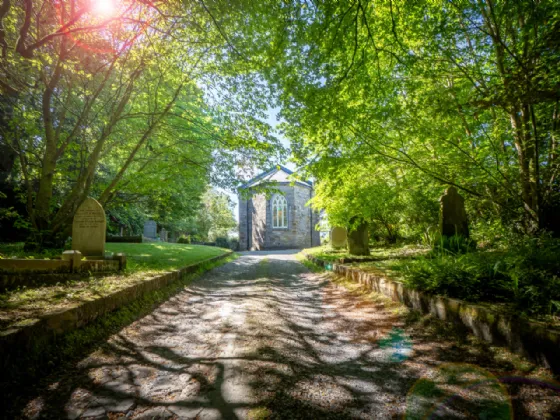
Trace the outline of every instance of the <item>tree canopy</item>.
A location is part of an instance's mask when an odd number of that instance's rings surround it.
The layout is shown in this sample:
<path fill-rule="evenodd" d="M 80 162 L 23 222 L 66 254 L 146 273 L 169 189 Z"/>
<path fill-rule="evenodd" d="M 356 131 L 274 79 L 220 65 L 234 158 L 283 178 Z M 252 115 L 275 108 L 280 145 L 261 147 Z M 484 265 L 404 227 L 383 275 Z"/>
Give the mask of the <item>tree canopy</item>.
<path fill-rule="evenodd" d="M 268 47 L 256 50 L 267 69 L 263 73 L 278 90 L 282 102 L 285 134 L 291 139 L 296 161 L 308 174 L 318 179 L 321 192 L 315 201 L 317 207 L 326 207 L 333 195 L 348 196 L 348 202 L 337 202 L 329 215 L 337 223 L 361 212 L 396 205 L 403 198 L 403 187 L 427 198 L 435 199 L 434 188 L 441 192 L 446 185 L 453 185 L 469 197 L 473 213 L 525 233 L 534 234 L 545 229 L 560 232 L 556 215 L 560 208 L 558 176 L 558 102 L 560 98 L 560 78 L 556 65 L 560 57 L 560 5 L 556 1 L 511 2 L 493 0 L 447 1 L 327 1 L 295 1 L 270 4 L 273 13 L 261 35 L 269 37 Z M 258 10 L 251 16 L 255 21 L 262 19 L 262 11 Z M 367 205 L 357 197 L 367 195 Z"/>

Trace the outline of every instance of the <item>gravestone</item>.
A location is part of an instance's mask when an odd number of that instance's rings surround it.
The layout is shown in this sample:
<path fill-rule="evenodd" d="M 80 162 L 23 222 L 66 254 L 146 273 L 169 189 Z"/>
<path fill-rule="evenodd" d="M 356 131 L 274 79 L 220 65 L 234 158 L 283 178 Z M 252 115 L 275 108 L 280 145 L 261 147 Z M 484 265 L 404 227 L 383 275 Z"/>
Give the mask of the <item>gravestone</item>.
<path fill-rule="evenodd" d="M 160 232 L 160 237 L 161 241 L 167 242 L 168 240 L 168 233 L 163 227 Z"/>
<path fill-rule="evenodd" d="M 330 236 L 332 247 L 337 249 L 340 248 L 346 247 L 347 243 L 347 231 L 345 228 L 341 227 L 334 227 L 331 231 Z"/>
<path fill-rule="evenodd" d="M 362 220 L 353 217 L 350 221 L 352 228 L 348 235 L 348 250 L 351 255 L 364 256 L 370 255 L 369 246 L 368 223 Z"/>
<path fill-rule="evenodd" d="M 157 224 L 154 220 L 149 220 L 144 223 L 144 225 L 143 236 L 148 238 L 155 239 L 157 238 Z"/>
<path fill-rule="evenodd" d="M 104 256 L 106 228 L 106 218 L 104 210 L 100 203 L 89 196 L 78 208 L 74 216 L 72 228 L 72 249 L 79 251 L 85 256 L 95 256 L 102 257 Z"/>
<path fill-rule="evenodd" d="M 456 235 L 468 238 L 469 234 L 467 215 L 465 210 L 464 199 L 458 192 L 456 188 L 450 185 L 440 199 L 441 206 L 440 223 L 441 234 L 448 237 Z"/>

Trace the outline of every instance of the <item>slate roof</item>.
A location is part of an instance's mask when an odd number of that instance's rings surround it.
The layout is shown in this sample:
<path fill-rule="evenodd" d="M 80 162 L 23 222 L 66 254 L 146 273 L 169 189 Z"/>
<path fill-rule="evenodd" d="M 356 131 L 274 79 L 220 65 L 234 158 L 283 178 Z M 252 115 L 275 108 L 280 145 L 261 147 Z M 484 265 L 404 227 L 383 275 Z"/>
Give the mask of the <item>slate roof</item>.
<path fill-rule="evenodd" d="M 268 179 L 269 179 L 275 174 L 280 171 L 282 171 L 291 176 L 294 172 L 285 167 L 281 165 L 277 165 L 269 170 L 268 170 L 253 178 L 238 188 L 243 189 L 248 188 Z M 295 180 L 295 183 L 301 185 L 306 186 L 312 189 L 313 183 L 310 181 L 303 181 Z"/>

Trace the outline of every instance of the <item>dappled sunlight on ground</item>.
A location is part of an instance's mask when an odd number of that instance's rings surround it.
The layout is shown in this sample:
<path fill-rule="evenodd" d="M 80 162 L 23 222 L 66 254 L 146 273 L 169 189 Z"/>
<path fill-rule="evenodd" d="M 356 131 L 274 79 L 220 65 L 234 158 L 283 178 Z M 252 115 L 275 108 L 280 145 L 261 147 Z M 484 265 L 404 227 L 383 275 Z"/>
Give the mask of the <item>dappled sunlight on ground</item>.
<path fill-rule="evenodd" d="M 311 273 L 294 259 L 294 253 L 246 253 L 240 258 L 211 272 L 146 316 L 115 335 L 72 369 L 61 372 L 47 379 L 25 405 L 26 416 L 42 415 L 53 418 L 100 416 L 119 413 L 135 418 L 265 418 L 272 416 L 289 419 L 336 418 L 419 418 L 430 414 L 469 418 L 514 414 L 520 418 L 538 418 L 560 414 L 560 397 L 555 389 L 534 383 L 537 371 L 521 374 L 510 363 L 496 360 L 486 348 L 460 342 L 448 331 L 439 331 L 421 320 L 411 321 L 402 307 L 381 298 L 350 292 L 342 285 L 331 282 L 331 273 Z M 505 376 L 524 377 L 526 382 L 501 381 Z"/>

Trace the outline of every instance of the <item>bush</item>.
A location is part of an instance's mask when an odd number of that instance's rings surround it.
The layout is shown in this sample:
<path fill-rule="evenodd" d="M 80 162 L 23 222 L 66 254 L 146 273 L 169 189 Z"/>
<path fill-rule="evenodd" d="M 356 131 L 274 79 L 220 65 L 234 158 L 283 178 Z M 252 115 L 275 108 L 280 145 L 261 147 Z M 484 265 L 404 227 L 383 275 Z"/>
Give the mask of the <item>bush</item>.
<path fill-rule="evenodd" d="M 426 257 L 406 263 L 403 269 L 405 281 L 409 286 L 432 293 L 444 295 L 469 301 L 512 302 L 518 310 L 528 314 L 556 315 L 560 313 L 560 241 L 547 238 L 528 239 L 520 238 L 509 242 L 510 249 L 506 252 L 469 252 L 465 254 L 444 252 L 434 252 Z M 463 249 L 463 245 L 453 243 L 454 249 Z"/>
<path fill-rule="evenodd" d="M 142 243 L 142 237 L 143 236 L 140 235 L 136 236 L 107 236 L 106 241 L 106 242 L 119 243 Z"/>
<path fill-rule="evenodd" d="M 433 251 L 438 254 L 442 253 L 445 254 L 462 254 L 474 251 L 476 250 L 476 242 L 470 238 L 466 238 L 462 236 L 455 235 L 450 237 L 446 236 L 439 235 L 433 244 Z"/>
<path fill-rule="evenodd" d="M 178 238 L 177 243 L 184 244 L 189 244 L 191 243 L 191 239 L 190 236 L 187 236 L 183 235 Z"/>
<path fill-rule="evenodd" d="M 217 237 L 215 241 L 215 245 L 218 247 L 225 248 L 229 248 L 230 244 L 228 238 L 224 237 Z"/>

